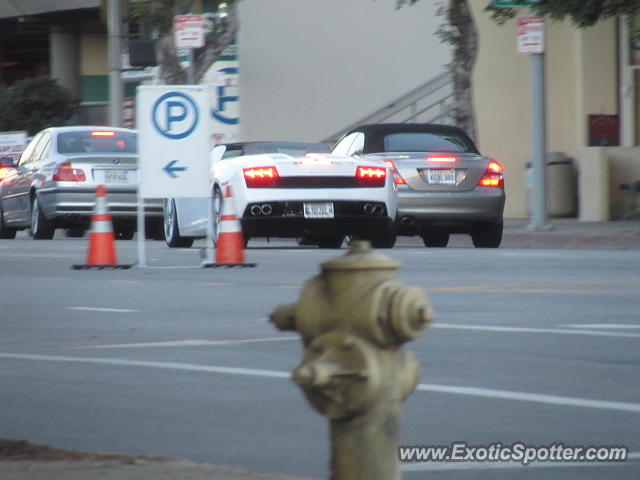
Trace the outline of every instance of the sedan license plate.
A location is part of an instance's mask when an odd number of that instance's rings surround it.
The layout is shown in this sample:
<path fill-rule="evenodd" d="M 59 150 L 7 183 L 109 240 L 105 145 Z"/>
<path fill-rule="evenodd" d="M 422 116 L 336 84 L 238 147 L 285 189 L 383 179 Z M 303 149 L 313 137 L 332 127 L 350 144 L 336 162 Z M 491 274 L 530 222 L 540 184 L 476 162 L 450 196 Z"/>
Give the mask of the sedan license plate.
<path fill-rule="evenodd" d="M 334 218 L 334 207 L 332 202 L 314 202 L 312 203 L 304 203 L 304 218 Z"/>
<path fill-rule="evenodd" d="M 452 185 L 456 184 L 456 169 L 428 169 L 422 172 L 426 174 L 427 183 L 431 184 Z"/>
<path fill-rule="evenodd" d="M 108 169 L 106 170 L 98 170 L 94 171 L 94 179 L 96 183 L 113 184 L 130 184 L 129 174 L 129 170 L 122 170 Z"/>

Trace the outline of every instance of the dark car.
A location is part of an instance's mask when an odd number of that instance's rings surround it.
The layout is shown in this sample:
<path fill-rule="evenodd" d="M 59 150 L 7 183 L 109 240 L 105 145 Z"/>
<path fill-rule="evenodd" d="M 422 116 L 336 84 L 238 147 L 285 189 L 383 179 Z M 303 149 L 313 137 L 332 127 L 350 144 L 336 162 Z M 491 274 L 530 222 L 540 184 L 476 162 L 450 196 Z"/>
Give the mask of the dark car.
<path fill-rule="evenodd" d="M 494 159 L 481 155 L 473 142 L 464 131 L 457 127 L 432 124 L 376 124 L 359 126 L 346 133 L 333 149 L 333 153 L 377 158 L 385 161 L 392 172 L 398 189 L 398 235 L 420 235 L 427 247 L 446 247 L 451 233 L 470 234 L 475 247 L 497 248 L 501 243 L 503 230 L 503 214 L 505 199 L 503 167 Z"/>

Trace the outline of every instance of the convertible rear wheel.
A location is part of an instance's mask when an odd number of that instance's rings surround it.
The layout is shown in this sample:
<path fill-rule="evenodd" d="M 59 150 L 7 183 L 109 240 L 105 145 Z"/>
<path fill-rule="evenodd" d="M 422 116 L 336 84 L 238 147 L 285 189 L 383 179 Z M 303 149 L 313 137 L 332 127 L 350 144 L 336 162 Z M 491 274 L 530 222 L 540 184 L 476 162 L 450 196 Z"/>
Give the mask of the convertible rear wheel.
<path fill-rule="evenodd" d="M 165 242 L 171 248 L 187 248 L 192 246 L 194 239 L 189 237 L 183 237 L 180 235 L 175 202 L 173 199 L 166 199 L 164 207 L 164 216 L 163 227 Z"/>
<path fill-rule="evenodd" d="M 503 233 L 503 223 L 496 224 L 485 224 L 478 227 L 471 235 L 474 247 L 479 248 L 496 248 L 500 246 Z"/>
<path fill-rule="evenodd" d="M 397 229 L 395 226 L 383 233 L 370 239 L 371 244 L 373 248 L 391 248 L 395 245 L 397 237 Z"/>
<path fill-rule="evenodd" d="M 32 204 L 31 215 L 31 236 L 35 239 L 52 239 L 55 233 L 55 229 L 49 220 L 45 217 L 40 208 L 37 197 L 34 197 Z"/>
<path fill-rule="evenodd" d="M 448 245 L 450 235 L 449 232 L 443 231 L 435 231 L 428 231 L 422 234 L 422 238 L 424 243 L 426 247 L 431 247 L 442 248 Z"/>

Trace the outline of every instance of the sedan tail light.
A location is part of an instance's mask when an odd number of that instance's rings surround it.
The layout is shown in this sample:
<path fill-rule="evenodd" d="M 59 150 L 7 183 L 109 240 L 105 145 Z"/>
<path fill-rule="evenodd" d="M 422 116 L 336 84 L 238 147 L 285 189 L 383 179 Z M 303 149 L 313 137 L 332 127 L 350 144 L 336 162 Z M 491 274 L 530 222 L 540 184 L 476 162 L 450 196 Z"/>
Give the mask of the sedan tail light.
<path fill-rule="evenodd" d="M 65 162 L 58 165 L 52 177 L 52 181 L 85 181 L 86 179 L 83 169 L 73 168 L 70 162 Z"/>
<path fill-rule="evenodd" d="M 360 187 L 382 187 L 385 185 L 386 177 L 386 168 L 379 167 L 359 166 L 356 169 L 356 175 L 357 185 Z"/>
<path fill-rule="evenodd" d="M 405 179 L 401 176 L 394 163 L 390 160 L 386 160 L 385 162 L 388 167 L 390 170 L 393 176 L 394 182 L 396 185 L 405 185 L 406 183 Z"/>
<path fill-rule="evenodd" d="M 15 168 L 11 167 L 0 167 L 0 181 L 1 181 L 5 178 L 11 174 L 16 171 Z"/>
<path fill-rule="evenodd" d="M 272 166 L 267 167 L 252 167 L 243 169 L 245 182 L 248 188 L 273 188 L 277 186 L 279 176 L 276 167 Z"/>
<path fill-rule="evenodd" d="M 503 171 L 503 167 L 499 163 L 495 161 L 491 161 L 488 166 L 484 174 L 478 182 L 478 186 L 493 187 L 502 187 L 504 184 Z"/>

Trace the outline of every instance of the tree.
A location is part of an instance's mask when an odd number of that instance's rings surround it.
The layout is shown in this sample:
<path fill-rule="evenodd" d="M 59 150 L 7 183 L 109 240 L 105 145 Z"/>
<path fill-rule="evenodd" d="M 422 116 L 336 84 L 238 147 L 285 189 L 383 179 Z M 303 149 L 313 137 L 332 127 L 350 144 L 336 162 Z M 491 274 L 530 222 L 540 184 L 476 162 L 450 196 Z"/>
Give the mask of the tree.
<path fill-rule="evenodd" d="M 17 82 L 2 92 L 0 96 L 0 131 L 11 130 L 26 130 L 30 136 L 45 128 L 63 125 L 70 119 L 77 110 L 79 102 L 68 89 L 61 86 L 54 80 L 42 76 L 42 78 L 27 78 Z"/>
<path fill-rule="evenodd" d="M 206 43 L 204 47 L 194 52 L 194 76 L 195 83 L 199 83 L 209 68 L 217 59 L 225 48 L 234 40 L 239 27 L 237 11 L 238 0 L 148 0 L 131 4 L 131 18 L 144 26 L 152 29 L 154 34 L 156 57 L 161 68 L 162 81 L 167 84 L 185 84 L 187 80 L 187 72 L 181 65 L 174 42 L 173 19 L 175 15 L 191 13 L 201 13 L 206 10 L 209 27 L 205 39 Z"/>
<path fill-rule="evenodd" d="M 475 139 L 475 125 L 472 94 L 472 74 L 478 47 L 477 31 L 471 13 L 469 0 L 443 0 L 439 7 L 438 14 L 444 16 L 446 22 L 439 28 L 438 35 L 443 41 L 453 46 L 452 61 L 448 66 L 452 73 L 454 86 L 454 119 L 457 125 L 466 130 L 471 137 Z M 631 17 L 640 15 L 640 0 L 538 0 L 534 8 L 536 14 L 556 20 L 570 18 L 577 27 L 582 28 L 593 25 L 600 20 L 620 15 Z M 495 8 L 490 1 L 486 8 L 492 15 L 492 19 L 500 24 L 517 15 L 517 8 Z M 397 7 L 416 4 L 419 0 L 397 0 Z M 521 4 L 534 3 L 530 0 L 513 0 Z"/>

